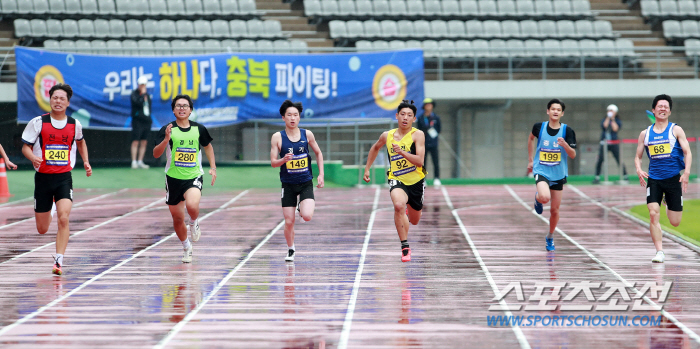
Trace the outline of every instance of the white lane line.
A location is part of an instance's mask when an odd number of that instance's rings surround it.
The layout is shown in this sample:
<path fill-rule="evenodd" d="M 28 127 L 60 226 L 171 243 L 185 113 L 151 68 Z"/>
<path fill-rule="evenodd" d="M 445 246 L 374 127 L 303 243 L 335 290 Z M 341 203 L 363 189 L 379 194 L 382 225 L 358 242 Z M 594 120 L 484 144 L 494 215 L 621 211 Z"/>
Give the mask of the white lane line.
<path fill-rule="evenodd" d="M 126 188 L 115 192 L 108 193 L 76 204 L 71 208 L 78 208 L 86 204 L 97 200 L 123 192 L 129 189 Z M 7 224 L 0 226 L 0 229 L 8 228 L 9 227 L 35 219 L 35 217 L 31 217 L 22 220 Z"/>
<path fill-rule="evenodd" d="M 338 346 L 338 349 L 346 349 L 348 344 L 350 332 L 360 285 L 367 251 L 375 218 L 376 216 L 379 197 L 381 192 L 379 187 L 377 187 L 372 208 L 372 212 L 370 216 L 362 249 L 353 287 L 346 314 Z"/>
<path fill-rule="evenodd" d="M 649 223 L 638 218 L 628 213 L 621 210 L 616 207 L 609 207 L 601 203 L 601 202 L 590 197 L 577 188 L 572 185 L 568 186 L 581 197 L 606 210 L 607 211 L 612 211 L 619 215 L 632 221 L 648 229 L 651 225 Z M 696 245 L 662 229 L 662 233 L 665 237 L 694 251 L 700 253 L 700 247 L 696 246 Z"/>
<path fill-rule="evenodd" d="M 31 313 L 11 324 L 0 329 L 0 336 L 1 336 L 9 331 L 13 328 L 22 324 L 28 321 L 55 305 L 66 299 L 89 285 L 110 272 L 122 266 L 176 235 L 174 232 L 155 243 L 136 253 L 114 266 L 93 277 L 79 286 L 44 306 Z M 246 190 L 235 197 L 217 209 L 200 218 L 200 222 L 223 209 L 237 200 L 250 191 Z M 163 198 L 159 198 L 155 203 L 164 202 Z M 133 211 L 131 212 L 135 213 L 138 211 Z"/>
<path fill-rule="evenodd" d="M 4 207 L 12 205 L 23 202 L 32 200 L 34 198 L 32 197 L 29 197 L 15 201 L 5 203 L 1 204 L 0 203 L 0 207 Z"/>
<path fill-rule="evenodd" d="M 636 292 L 636 296 L 640 296 L 650 305 L 658 310 L 667 318 L 678 327 L 682 329 L 688 336 L 692 338 L 698 343 L 700 343 L 700 336 L 680 322 L 671 314 L 664 310 L 657 304 L 653 301 L 639 292 L 639 290 L 606 264 L 596 257 L 584 247 L 559 228 L 558 227 L 554 230 L 585 253 L 590 258 L 614 275 L 619 280 L 624 283 L 627 287 L 632 289 Z M 522 200 L 512 189 L 509 185 L 505 185 L 505 187 L 514 198 L 527 209 L 529 210 L 529 205 Z M 532 213 L 543 221 L 549 224 L 549 220 L 540 215 L 535 212 Z"/>
<path fill-rule="evenodd" d="M 505 300 L 492 277 L 486 265 L 480 256 L 480 255 L 467 230 L 458 214 L 458 209 L 455 209 L 447 192 L 444 186 L 441 188 L 445 200 L 469 245 L 472 251 L 487 279 L 495 295 L 499 299 L 499 303 L 506 316 L 509 318 L 513 317 Z M 517 339 L 520 344 L 521 348 L 531 348 L 531 347 L 520 327 L 516 324 L 510 324 L 513 330 Z"/>

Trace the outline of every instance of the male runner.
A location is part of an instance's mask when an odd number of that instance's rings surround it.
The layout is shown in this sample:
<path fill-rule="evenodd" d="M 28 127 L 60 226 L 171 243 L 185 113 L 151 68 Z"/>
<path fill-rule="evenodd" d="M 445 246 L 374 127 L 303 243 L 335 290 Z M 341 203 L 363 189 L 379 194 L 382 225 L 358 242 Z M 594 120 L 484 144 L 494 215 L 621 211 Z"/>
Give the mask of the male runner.
<path fill-rule="evenodd" d="M 22 152 L 25 157 L 31 161 L 36 171 L 35 176 L 34 205 L 36 225 L 39 234 L 44 234 L 48 231 L 52 218 L 52 208 L 55 204 L 58 215 L 58 230 L 56 238 L 56 253 L 53 264 L 53 274 L 62 275 L 63 260 L 70 234 L 69 227 L 69 217 L 72 206 L 73 190 L 71 171 L 75 165 L 77 149 L 83 160 L 86 174 L 89 178 L 92 174 L 92 170 L 88 160 L 88 151 L 83 136 L 82 127 L 79 121 L 66 115 L 66 111 L 69 105 L 73 92 L 69 85 L 60 83 L 53 86 L 49 91 L 51 112 L 34 118 L 27 125 L 22 135 L 23 145 Z"/>
<path fill-rule="evenodd" d="M 188 225 L 193 242 L 197 242 L 201 236 L 201 232 L 198 220 L 203 178 L 204 173 L 201 162 L 201 149 L 202 147 L 210 163 L 209 173 L 212 177 L 211 185 L 214 185 L 216 178 L 216 166 L 212 138 L 204 126 L 193 121 L 189 121 L 189 117 L 193 110 L 193 103 L 189 95 L 177 95 L 170 104 L 176 120 L 163 126 L 159 131 L 153 153 L 154 157 L 158 158 L 166 151 L 166 203 L 169 207 L 175 231 L 183 246 L 184 252 L 182 263 L 192 263 L 193 247 L 188 236 Z M 185 224 L 185 208 L 190 218 L 190 224 Z"/>
<path fill-rule="evenodd" d="M 394 216 L 395 224 L 400 241 L 402 254 L 401 261 L 406 262 L 411 261 L 411 251 L 408 241 L 409 222 L 415 226 L 419 223 L 422 212 L 425 187 L 424 179 L 427 173 L 424 168 L 425 142 L 425 136 L 423 132 L 411 126 L 416 119 L 417 108 L 413 105 L 413 101 L 403 100 L 397 109 L 396 117 L 398 121 L 398 128 L 383 132 L 376 143 L 370 149 L 365 169 L 364 178 L 365 182 L 370 182 L 370 169 L 380 150 L 385 146 L 389 158 L 391 167 L 388 174 L 390 189 L 390 196 L 395 208 Z"/>
<path fill-rule="evenodd" d="M 315 202 L 313 188 L 313 178 L 309 148 L 313 150 L 316 156 L 319 172 L 317 179 L 317 188 L 324 188 L 324 177 L 323 156 L 312 132 L 298 127 L 303 106 L 300 102 L 293 102 L 286 99 L 281 106 L 279 111 L 285 123 L 285 130 L 273 134 L 271 138 L 271 149 L 270 156 L 272 168 L 280 167 L 280 179 L 282 183 L 282 196 L 281 201 L 285 224 L 284 233 L 288 248 L 285 261 L 294 261 L 295 253 L 294 237 L 295 209 L 299 211 L 301 222 L 307 222 L 311 220 L 315 209 Z"/>
<path fill-rule="evenodd" d="M 528 138 L 528 170 L 532 170 L 535 176 L 537 189 L 534 207 L 538 215 L 543 213 L 543 205 L 551 201 L 550 214 L 550 229 L 545 238 L 547 251 L 554 251 L 553 233 L 557 226 L 559 219 L 559 210 L 562 198 L 563 185 L 567 182 L 568 172 L 568 158 L 574 159 L 576 155 L 576 138 L 574 130 L 565 124 L 560 123 L 560 119 L 564 116 L 565 104 L 557 99 L 551 99 L 547 105 L 548 121 L 535 124 Z M 533 152 L 536 159 L 533 166 Z"/>
<path fill-rule="evenodd" d="M 1 144 L 0 146 L 0 156 L 4 161 L 7 167 L 14 170 L 15 169 L 17 169 L 17 166 L 9 160 L 8 156 L 6 154 Z"/>
<path fill-rule="evenodd" d="M 647 202 L 650 218 L 650 233 L 657 252 L 651 262 L 663 264 L 665 257 L 662 247 L 662 232 L 660 224 L 660 205 L 664 194 L 667 207 L 667 215 L 670 222 L 674 227 L 679 225 L 682 217 L 683 201 L 682 194 L 686 192 L 691 168 L 692 156 L 686 136 L 682 128 L 674 123 L 669 123 L 668 119 L 671 115 L 672 101 L 670 96 L 662 94 L 655 97 L 652 103 L 652 111 L 655 117 L 655 123 L 640 133 L 635 158 L 635 166 L 641 185 L 647 189 Z M 649 173 L 643 171 L 641 167 L 642 154 L 645 150 L 649 158 Z M 644 179 L 648 177 L 648 184 Z M 684 174 L 679 173 L 684 169 Z"/>

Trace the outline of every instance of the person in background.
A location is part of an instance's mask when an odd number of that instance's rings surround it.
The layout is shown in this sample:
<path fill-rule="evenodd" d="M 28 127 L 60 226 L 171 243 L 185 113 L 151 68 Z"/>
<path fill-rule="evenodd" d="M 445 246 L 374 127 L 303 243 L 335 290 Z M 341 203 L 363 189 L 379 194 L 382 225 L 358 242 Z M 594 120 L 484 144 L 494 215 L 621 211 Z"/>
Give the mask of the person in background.
<path fill-rule="evenodd" d="M 148 77 L 142 75 L 138 80 L 138 88 L 132 92 L 131 97 L 132 136 L 131 153 L 132 162 L 131 166 L 133 169 L 140 168 L 147 169 L 150 167 L 143 162 L 149 134 L 152 126 L 151 111 L 151 100 L 150 96 L 147 92 Z"/>
<path fill-rule="evenodd" d="M 423 114 L 417 119 L 417 128 L 425 133 L 425 147 L 426 161 L 429 154 L 431 157 L 434 168 L 434 179 L 433 183 L 435 187 L 440 187 L 439 153 L 438 150 L 439 146 L 438 137 L 441 130 L 441 124 L 440 117 L 433 112 L 435 104 L 432 98 L 426 98 L 423 102 Z"/>
<path fill-rule="evenodd" d="M 601 136 L 601 141 L 606 140 L 618 140 L 618 133 L 622 126 L 622 123 L 618 116 L 618 107 L 614 104 L 612 104 L 607 107 L 607 115 L 601 122 L 602 133 Z M 604 159 L 604 147 L 602 143 L 599 148 L 599 154 L 597 159 L 595 177 L 593 184 L 600 184 L 600 175 Z M 608 144 L 608 151 L 612 152 L 613 155 L 618 164 L 620 164 L 619 151 L 620 144 Z M 627 174 L 626 167 L 622 163 L 624 180 L 627 180 Z"/>

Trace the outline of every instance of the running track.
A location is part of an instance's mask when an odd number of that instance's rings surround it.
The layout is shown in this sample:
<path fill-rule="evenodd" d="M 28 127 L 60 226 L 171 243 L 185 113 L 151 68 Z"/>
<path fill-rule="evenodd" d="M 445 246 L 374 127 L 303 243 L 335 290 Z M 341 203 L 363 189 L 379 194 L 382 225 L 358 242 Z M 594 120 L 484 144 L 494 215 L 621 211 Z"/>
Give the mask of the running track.
<path fill-rule="evenodd" d="M 194 263 L 181 264 L 182 246 L 172 232 L 170 217 L 160 190 L 76 191 L 76 207 L 71 214 L 71 236 L 62 278 L 50 274 L 56 227 L 43 237 L 35 232 L 31 200 L 0 206 L 0 347 L 5 348 L 107 347 L 368 348 L 433 348 L 492 347 L 497 348 L 700 347 L 700 260 L 698 252 L 665 238 L 666 264 L 651 264 L 654 251 L 647 229 L 610 209 L 644 202 L 644 190 L 636 186 L 566 186 L 554 253 L 544 251 L 547 211 L 540 217 L 530 210 L 535 186 L 474 186 L 427 190 L 422 221 L 410 229 L 409 239 L 413 252 L 413 262 L 402 264 L 388 192 L 386 188 L 324 189 L 316 191 L 317 207 L 313 222 L 297 225 L 297 261 L 284 263 L 285 245 L 278 190 L 221 191 L 205 190 L 201 206 L 203 238 L 194 245 Z M 581 295 L 572 301 L 550 301 L 556 310 L 488 311 L 489 307 L 537 305 L 529 297 L 535 294 L 535 282 L 581 282 L 604 283 L 636 282 L 637 291 L 645 282 L 674 282 L 663 311 L 564 311 L 562 305 L 606 305 L 608 301 L 587 302 Z M 616 327 L 488 326 L 486 317 L 508 314 L 530 316 L 594 315 L 663 316 L 660 326 Z M 524 302 L 511 291 L 500 304 L 493 297 L 514 280 L 522 283 Z M 700 198 L 700 185 L 692 184 L 686 198 Z M 621 304 L 633 305 L 615 293 Z M 600 299 L 605 287 L 593 292 Z"/>

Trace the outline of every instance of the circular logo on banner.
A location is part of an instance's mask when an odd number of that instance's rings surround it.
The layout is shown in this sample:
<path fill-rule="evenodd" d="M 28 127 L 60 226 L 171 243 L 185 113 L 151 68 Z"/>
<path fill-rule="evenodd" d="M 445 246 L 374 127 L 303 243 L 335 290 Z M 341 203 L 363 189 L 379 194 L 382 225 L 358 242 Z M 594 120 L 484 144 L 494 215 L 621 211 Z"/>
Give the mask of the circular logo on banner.
<path fill-rule="evenodd" d="M 377 71 L 373 79 L 372 90 L 375 101 L 378 106 L 386 110 L 394 110 L 406 96 L 406 89 L 407 81 L 404 73 L 399 67 L 390 64 L 382 67 Z"/>
<path fill-rule="evenodd" d="M 35 76 L 34 89 L 36 100 L 40 108 L 45 111 L 49 112 L 51 111 L 49 94 L 51 88 L 58 83 L 64 83 L 64 79 L 60 71 L 53 66 L 49 65 L 45 65 L 39 69 Z"/>

